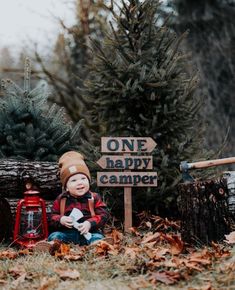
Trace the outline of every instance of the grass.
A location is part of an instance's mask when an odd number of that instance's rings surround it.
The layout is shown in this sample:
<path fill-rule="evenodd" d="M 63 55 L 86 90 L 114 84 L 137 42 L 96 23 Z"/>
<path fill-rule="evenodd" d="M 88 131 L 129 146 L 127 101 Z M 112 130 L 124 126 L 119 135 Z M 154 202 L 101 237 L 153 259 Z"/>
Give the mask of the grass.
<path fill-rule="evenodd" d="M 112 245 L 107 243 L 99 244 L 81 249 L 75 246 L 65 250 L 57 255 L 53 256 L 48 253 L 22 252 L 17 252 L 17 257 L 11 259 L 1 255 L 2 251 L 12 251 L 12 249 L 6 249 L 3 244 L 0 253 L 0 289 L 18 289 L 16 290 L 35 289 L 43 290 L 50 289 L 87 289 L 104 290 L 115 289 L 119 290 L 132 289 L 155 289 L 164 290 L 168 289 L 207 290 L 217 289 L 226 290 L 230 290 L 235 289 L 235 250 L 231 247 L 226 247 L 222 244 L 213 248 L 201 249 L 188 250 L 172 255 L 172 246 L 164 240 L 154 238 L 153 240 L 146 244 L 140 243 L 146 238 L 145 234 L 140 237 L 124 237 L 120 240 L 118 240 Z M 193 253 L 202 254 L 197 263 L 191 264 L 200 270 L 188 268 L 184 265 L 192 257 Z M 154 275 L 163 272 L 167 274 L 167 279 L 162 282 L 158 280 L 153 279 Z M 177 277 L 172 284 L 167 284 L 170 280 L 168 274 L 177 273 Z M 163 254 L 158 258 L 157 254 L 162 253 L 165 248 L 167 252 Z M 71 261 L 72 258 L 78 258 L 81 253 L 79 260 L 75 261 Z M 171 263 L 178 264 L 181 261 L 178 267 Z M 151 238 L 151 234 L 147 234 L 147 237 Z M 208 260 L 207 264 L 205 256 Z"/>

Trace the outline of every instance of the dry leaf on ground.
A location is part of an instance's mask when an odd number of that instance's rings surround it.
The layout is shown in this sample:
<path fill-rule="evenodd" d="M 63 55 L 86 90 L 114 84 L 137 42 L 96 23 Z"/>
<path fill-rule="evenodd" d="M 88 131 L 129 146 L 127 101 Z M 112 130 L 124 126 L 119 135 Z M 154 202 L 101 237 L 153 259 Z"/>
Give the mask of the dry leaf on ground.
<path fill-rule="evenodd" d="M 180 229 L 180 226 L 178 221 L 171 221 L 166 218 L 162 218 L 158 216 L 152 216 L 151 218 L 154 222 L 155 226 L 156 225 L 155 229 L 158 231 L 164 231 L 170 229 L 168 228 L 172 228 L 178 230 Z"/>
<path fill-rule="evenodd" d="M 7 250 L 5 251 L 1 251 L 0 254 L 0 259 L 7 259 L 5 258 L 10 259 L 15 259 L 18 255 L 19 254 L 15 251 L 11 250 Z"/>
<path fill-rule="evenodd" d="M 145 247 L 145 252 L 149 257 L 155 261 L 165 260 L 165 256 L 168 252 L 169 254 L 169 249 L 165 248 L 155 248 Z M 145 244 L 148 245 L 150 244 Z"/>
<path fill-rule="evenodd" d="M 11 287 L 17 289 L 20 284 L 24 282 L 26 277 L 26 273 L 25 273 L 21 275 L 16 279 L 16 280 L 12 282 Z"/>
<path fill-rule="evenodd" d="M 22 265 L 16 265 L 13 267 L 9 268 L 8 273 L 9 271 L 9 275 L 10 273 L 13 277 L 20 276 L 26 273 L 25 267 Z"/>
<path fill-rule="evenodd" d="M 156 283 L 158 281 L 164 283 L 168 285 L 176 283 L 180 278 L 180 277 L 179 273 L 174 272 L 170 271 L 166 271 L 164 272 L 155 272 L 150 275 L 149 280 L 152 282 Z"/>
<path fill-rule="evenodd" d="M 162 236 L 165 240 L 169 242 L 171 246 L 171 249 L 170 250 L 172 255 L 177 255 L 181 253 L 182 253 L 182 252 L 184 248 L 184 243 L 180 238 L 178 235 L 172 235 L 166 234 L 162 234 Z"/>
<path fill-rule="evenodd" d="M 84 256 L 85 255 L 79 254 L 67 254 L 69 255 L 65 255 L 62 257 L 66 260 L 71 261 L 76 261 L 83 260 Z"/>
<path fill-rule="evenodd" d="M 133 227 L 130 227 L 129 229 L 131 233 L 138 237 L 141 236 L 140 232 L 136 229 L 138 228 Z"/>
<path fill-rule="evenodd" d="M 113 237 L 114 244 L 121 243 L 119 242 L 123 240 L 123 234 L 117 230 L 115 229 L 114 229 L 111 234 L 112 239 Z"/>
<path fill-rule="evenodd" d="M 26 248 L 24 249 L 20 249 L 18 252 L 19 255 L 32 255 L 33 254 L 33 250 L 32 249 L 28 249 Z"/>
<path fill-rule="evenodd" d="M 142 250 L 138 247 L 125 247 L 124 250 L 125 248 L 124 256 L 126 256 L 130 258 L 131 259 L 135 259 L 137 254 Z"/>
<path fill-rule="evenodd" d="M 56 287 L 53 287 L 57 284 L 57 280 L 56 277 L 50 277 L 52 278 L 45 277 L 44 276 L 40 282 L 40 285 L 39 290 L 47 290 L 49 287 L 53 289 Z"/>
<path fill-rule="evenodd" d="M 145 223 L 147 227 L 151 229 L 152 227 L 152 223 L 148 221 Z"/>
<path fill-rule="evenodd" d="M 231 255 L 230 251 L 223 246 L 220 245 L 214 242 L 212 242 L 213 253 L 214 257 L 220 258 L 225 257 L 227 257 Z"/>
<path fill-rule="evenodd" d="M 149 233 L 142 238 L 144 239 L 140 242 L 143 244 L 155 241 L 157 241 L 161 235 L 159 232 L 154 233 L 154 235 L 151 231 L 151 233 Z"/>
<path fill-rule="evenodd" d="M 62 243 L 60 246 L 60 253 L 63 255 L 65 255 L 69 254 L 70 250 L 70 246 L 71 245 Z"/>
<path fill-rule="evenodd" d="M 69 268 L 67 269 L 55 269 L 54 272 L 55 272 L 59 275 L 61 279 L 65 280 L 66 279 L 71 279 L 76 280 L 80 278 L 80 274 L 77 270 L 73 269 L 69 269 Z"/>
<path fill-rule="evenodd" d="M 106 254 L 117 255 L 118 253 L 118 252 L 114 247 L 114 246 L 106 242 L 101 240 L 100 242 L 95 245 L 96 247 L 95 253 L 99 255 L 108 255 Z"/>

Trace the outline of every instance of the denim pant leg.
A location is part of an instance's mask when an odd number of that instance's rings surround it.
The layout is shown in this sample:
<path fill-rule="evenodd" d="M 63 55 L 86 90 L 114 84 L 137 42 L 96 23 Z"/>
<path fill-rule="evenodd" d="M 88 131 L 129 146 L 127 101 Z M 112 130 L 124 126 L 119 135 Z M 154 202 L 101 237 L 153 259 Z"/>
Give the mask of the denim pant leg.
<path fill-rule="evenodd" d="M 50 234 L 48 238 L 48 241 L 57 240 L 59 240 L 66 243 L 71 243 L 78 244 L 82 246 L 84 245 L 88 245 L 96 241 L 103 239 L 105 237 L 100 233 L 91 233 L 91 238 L 90 240 L 86 240 L 84 236 L 79 233 L 79 231 L 75 230 L 65 230 L 63 231 L 57 231 Z"/>
<path fill-rule="evenodd" d="M 48 241 L 59 240 L 66 243 L 70 243 L 79 244 L 81 239 L 83 238 L 77 230 L 65 230 L 61 231 L 57 231 L 50 234 L 48 238 Z"/>
<path fill-rule="evenodd" d="M 96 241 L 101 240 L 105 237 L 100 233 L 91 233 L 91 239 L 86 242 L 89 244 L 90 244 Z"/>

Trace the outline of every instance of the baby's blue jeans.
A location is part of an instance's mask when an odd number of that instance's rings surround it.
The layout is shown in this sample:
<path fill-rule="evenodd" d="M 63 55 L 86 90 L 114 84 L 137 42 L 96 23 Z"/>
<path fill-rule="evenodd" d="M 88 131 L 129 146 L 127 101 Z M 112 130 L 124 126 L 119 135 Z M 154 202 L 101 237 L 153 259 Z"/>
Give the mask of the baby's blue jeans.
<path fill-rule="evenodd" d="M 48 241 L 57 240 L 58 240 L 62 241 L 66 243 L 70 243 L 79 244 L 80 246 L 87 245 L 88 245 L 96 241 L 103 239 L 105 237 L 100 233 L 91 233 L 91 238 L 90 240 L 86 240 L 84 236 L 80 234 L 80 233 L 78 230 L 74 229 L 67 229 L 69 230 L 58 231 L 51 233 L 48 238 Z"/>

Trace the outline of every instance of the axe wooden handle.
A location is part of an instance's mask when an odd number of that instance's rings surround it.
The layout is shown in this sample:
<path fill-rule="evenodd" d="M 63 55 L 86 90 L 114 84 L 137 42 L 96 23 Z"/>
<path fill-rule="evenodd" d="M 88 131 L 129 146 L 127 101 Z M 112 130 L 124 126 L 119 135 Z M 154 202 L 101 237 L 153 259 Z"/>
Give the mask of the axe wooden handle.
<path fill-rule="evenodd" d="M 211 167 L 219 165 L 223 165 L 228 164 L 235 163 L 235 157 L 231 157 L 229 158 L 217 159 L 213 160 L 201 161 L 192 163 L 188 163 L 188 169 L 195 169 Z"/>

